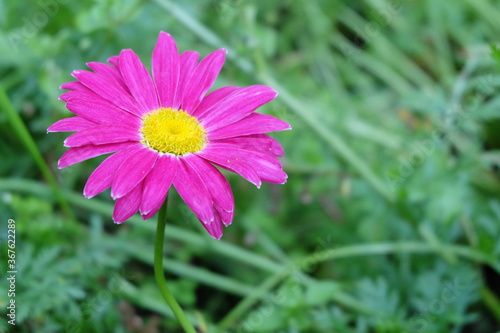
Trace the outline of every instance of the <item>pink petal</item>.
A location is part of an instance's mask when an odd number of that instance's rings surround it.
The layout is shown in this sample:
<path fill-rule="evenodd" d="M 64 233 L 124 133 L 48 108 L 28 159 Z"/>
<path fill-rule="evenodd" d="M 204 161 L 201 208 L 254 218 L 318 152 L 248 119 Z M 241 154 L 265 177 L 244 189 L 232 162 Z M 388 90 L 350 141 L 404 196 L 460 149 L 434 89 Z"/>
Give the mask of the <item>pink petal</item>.
<path fill-rule="evenodd" d="M 88 145 L 98 145 L 131 141 L 140 141 L 141 137 L 140 132 L 132 128 L 117 126 L 96 126 L 94 127 L 82 130 L 68 137 L 64 142 L 64 146 L 69 147 L 78 147 Z"/>
<path fill-rule="evenodd" d="M 230 185 L 220 171 L 219 171 L 207 161 L 193 154 L 191 154 L 183 160 L 190 165 L 190 167 L 196 171 L 202 180 L 211 195 L 213 202 L 228 212 L 232 212 L 234 209 L 234 200 L 231 191 Z"/>
<path fill-rule="evenodd" d="M 153 167 L 159 155 L 157 152 L 143 146 L 143 148 L 137 151 L 124 162 L 117 171 L 114 179 L 112 185 L 111 195 L 113 199 L 123 197 L 146 177 Z"/>
<path fill-rule="evenodd" d="M 211 142 L 203 151 L 209 150 L 210 151 L 219 151 L 224 152 L 231 164 L 233 162 L 242 161 L 252 166 L 252 167 L 258 175 L 261 180 L 266 182 L 282 184 L 286 182 L 287 176 L 285 172 L 283 172 L 280 161 L 276 157 L 271 154 L 253 150 L 246 150 L 230 144 Z"/>
<path fill-rule="evenodd" d="M 94 171 L 90 176 L 87 181 L 83 193 L 86 198 L 90 198 L 100 193 L 110 187 L 111 187 L 115 174 L 117 170 L 129 156 L 139 149 L 142 149 L 138 146 L 134 146 L 127 149 L 122 150 L 110 156 L 101 163 Z"/>
<path fill-rule="evenodd" d="M 156 163 L 145 179 L 144 184 L 142 201 L 140 207 L 141 215 L 146 215 L 153 211 L 158 205 L 158 209 L 165 200 L 166 196 L 176 174 L 178 162 L 174 159 L 178 158 L 167 154 L 164 154 L 157 159 Z"/>
<path fill-rule="evenodd" d="M 284 153 L 283 147 L 281 145 L 275 138 L 268 136 L 271 139 L 272 143 L 272 148 L 271 153 L 276 156 L 279 157 L 283 157 Z"/>
<path fill-rule="evenodd" d="M 272 116 L 256 113 L 252 113 L 251 115 L 235 123 L 213 131 L 209 131 L 207 134 L 207 140 L 214 140 L 234 137 L 247 135 L 267 133 L 268 132 L 279 131 L 291 129 L 291 126 L 287 123 L 279 119 Z"/>
<path fill-rule="evenodd" d="M 95 95 L 97 97 L 101 98 L 101 97 L 94 93 L 94 92 L 87 88 L 87 90 L 73 90 L 65 92 L 59 97 L 59 101 L 60 100 L 67 102 L 71 99 L 83 95 L 80 93 L 84 92 L 86 94 L 82 94 L 86 96 L 91 96 Z"/>
<path fill-rule="evenodd" d="M 47 129 L 47 133 L 52 132 L 69 132 L 78 131 L 92 127 L 98 126 L 98 124 L 84 118 L 76 116 L 77 117 L 71 117 L 59 120 L 53 124 Z"/>
<path fill-rule="evenodd" d="M 90 62 L 86 64 L 90 68 L 97 74 L 103 77 L 110 82 L 122 88 L 127 92 L 130 92 L 117 69 L 112 66 L 103 63 L 95 62 Z"/>
<path fill-rule="evenodd" d="M 189 81 L 187 90 L 185 90 L 182 100 L 182 109 L 189 113 L 193 112 L 206 94 L 210 89 L 215 81 L 224 63 L 226 50 L 222 49 L 211 53 L 201 61 L 193 73 Z"/>
<path fill-rule="evenodd" d="M 132 216 L 138 211 L 141 200 L 142 194 L 142 190 L 143 184 L 141 182 L 125 195 L 123 197 L 116 199 L 113 215 L 113 219 L 115 223 L 121 223 L 125 221 Z"/>
<path fill-rule="evenodd" d="M 65 83 L 62 85 L 61 85 L 60 89 L 67 89 L 77 91 L 91 91 L 91 90 L 78 81 L 72 81 Z"/>
<path fill-rule="evenodd" d="M 112 56 L 107 59 L 107 62 L 114 66 L 116 70 L 120 73 L 121 73 L 119 67 L 119 56 Z"/>
<path fill-rule="evenodd" d="M 212 207 L 212 201 L 211 196 L 199 175 L 185 162 L 182 157 L 178 159 L 178 165 L 176 177 L 174 179 L 174 185 L 179 194 L 189 207 L 203 223 L 209 223 L 214 220 L 214 213 Z"/>
<path fill-rule="evenodd" d="M 158 92 L 159 101 L 161 107 L 168 108 L 173 106 L 178 83 L 179 82 L 180 64 L 180 60 L 178 50 L 175 42 L 171 35 L 162 31 L 159 36 L 156 46 L 153 52 L 152 65 L 152 70 L 155 84 Z"/>
<path fill-rule="evenodd" d="M 234 208 L 232 212 L 228 212 L 221 208 L 216 205 L 214 205 L 221 218 L 222 221 L 226 227 L 230 225 L 232 223 L 234 215 Z"/>
<path fill-rule="evenodd" d="M 234 86 L 226 86 L 213 91 L 204 98 L 198 106 L 190 115 L 194 116 L 198 118 L 203 117 L 204 114 L 215 105 L 227 96 L 236 90 L 242 88 Z"/>
<path fill-rule="evenodd" d="M 223 233 L 223 226 L 221 218 L 218 211 L 214 208 L 214 219 L 212 222 L 208 223 L 202 223 L 202 224 L 208 232 L 213 238 L 218 240 L 222 237 Z"/>
<path fill-rule="evenodd" d="M 116 143 L 96 146 L 90 145 L 79 147 L 70 148 L 63 154 L 58 163 L 58 168 L 60 169 L 100 155 L 116 152 L 136 145 L 141 145 L 136 142 L 123 142 L 121 143 Z"/>
<path fill-rule="evenodd" d="M 148 213 L 144 215 L 142 215 L 140 216 L 144 219 L 142 220 L 147 220 L 153 217 L 161 207 L 161 204 L 162 206 L 163 202 L 158 202 L 156 206 Z"/>
<path fill-rule="evenodd" d="M 139 58 L 131 49 L 125 49 L 120 54 L 120 68 L 121 74 L 125 83 L 128 87 L 131 93 L 142 107 L 142 114 L 158 109 L 158 102 L 156 90 L 151 77 L 148 71 Z"/>
<path fill-rule="evenodd" d="M 252 166 L 262 180 L 268 182 L 282 184 L 286 182 L 287 177 L 286 173 L 282 170 L 282 166 L 280 161 L 276 157 L 269 153 L 265 153 L 260 151 L 250 150 L 243 149 L 229 145 L 223 144 L 213 143 L 213 149 L 221 149 L 236 158 L 243 160 Z"/>
<path fill-rule="evenodd" d="M 250 182 L 254 184 L 260 189 L 261 184 L 261 180 L 257 173 L 252 166 L 240 160 L 236 160 L 229 156 L 223 151 L 213 149 L 209 146 L 195 154 L 223 168 L 239 174 Z"/>
<path fill-rule="evenodd" d="M 196 51 L 185 51 L 180 57 L 180 73 L 179 80 L 174 101 L 172 109 L 178 110 L 181 104 L 188 83 L 196 67 L 198 61 L 199 55 Z"/>
<path fill-rule="evenodd" d="M 67 109 L 73 113 L 94 122 L 105 125 L 117 125 L 131 127 L 139 129 L 141 125 L 141 120 L 138 116 L 120 108 L 96 94 L 92 92 L 76 92 L 72 91 L 65 94 L 68 99 L 66 106 Z"/>
<path fill-rule="evenodd" d="M 215 143 L 219 143 L 232 144 L 244 149 L 248 149 L 261 151 L 269 153 L 273 153 L 273 142 L 272 138 L 264 134 L 256 134 L 254 135 L 246 136 L 242 136 L 233 138 L 214 140 L 211 142 Z"/>
<path fill-rule="evenodd" d="M 120 60 L 119 56 L 112 56 L 108 58 L 107 61 L 109 63 L 114 67 L 120 76 L 120 77 L 123 82 L 123 77 L 120 70 Z M 130 92 L 128 89 L 128 87 L 127 86 L 127 91 Z"/>
<path fill-rule="evenodd" d="M 259 107 L 275 98 L 278 93 L 271 88 L 266 86 L 250 86 L 248 87 L 239 89 L 235 91 L 210 108 L 200 119 L 200 121 L 207 131 L 212 131 L 236 122 L 248 116 Z"/>
<path fill-rule="evenodd" d="M 79 70 L 73 71 L 72 75 L 80 81 L 80 82 L 100 96 L 118 106 L 139 116 L 141 116 L 142 112 L 140 107 L 128 92 L 119 86 L 117 86 L 104 78 L 103 77 L 88 71 Z"/>

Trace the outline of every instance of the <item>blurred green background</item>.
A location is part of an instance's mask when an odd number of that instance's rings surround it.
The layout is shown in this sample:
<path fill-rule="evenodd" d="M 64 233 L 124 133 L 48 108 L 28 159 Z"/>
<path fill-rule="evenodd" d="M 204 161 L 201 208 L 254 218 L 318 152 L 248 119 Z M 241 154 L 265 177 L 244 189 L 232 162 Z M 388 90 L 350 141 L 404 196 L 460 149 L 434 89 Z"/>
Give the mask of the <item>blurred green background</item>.
<path fill-rule="evenodd" d="M 272 135 L 284 145 L 283 166 L 289 177 L 285 185 L 264 184 L 260 190 L 236 175 L 227 173 L 237 203 L 234 221 L 219 242 L 211 238 L 175 192 L 171 190 L 165 245 L 165 269 L 173 293 L 201 332 L 395 332 L 497 332 L 500 328 L 500 70 L 490 48 L 500 37 L 500 5 L 494 1 L 411 0 L 343 1 L 316 0 L 278 1 L 209 0 L 169 1 L 165 0 L 87 1 L 65 0 L 14 1 L 0 0 L 0 277 L 0 332 L 181 332 L 157 290 L 153 273 L 153 243 L 155 220 L 142 221 L 138 215 L 119 226 L 112 223 L 113 202 L 108 191 L 88 201 L 81 193 L 87 178 L 104 157 L 97 158 L 57 171 L 57 161 L 64 152 L 64 133 L 46 135 L 48 125 L 71 114 L 58 99 L 60 85 L 73 79 L 69 73 L 91 61 L 102 61 L 126 48 L 132 48 L 150 69 L 152 52 L 160 29 L 173 35 L 180 50 L 198 50 L 203 57 L 217 48 L 228 48 L 227 62 L 214 86 L 266 84 L 281 92 L 277 99 L 259 110 L 290 122 L 294 130 Z M 16 220 L 16 327 L 7 324 L 7 219 Z"/>

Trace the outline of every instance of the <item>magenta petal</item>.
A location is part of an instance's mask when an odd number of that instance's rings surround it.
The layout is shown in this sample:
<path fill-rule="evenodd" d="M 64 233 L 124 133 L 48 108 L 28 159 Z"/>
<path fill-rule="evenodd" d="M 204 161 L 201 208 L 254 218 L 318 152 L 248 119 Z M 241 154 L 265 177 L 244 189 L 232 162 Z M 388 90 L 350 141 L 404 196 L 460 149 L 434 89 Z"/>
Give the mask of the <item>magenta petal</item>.
<path fill-rule="evenodd" d="M 234 202 L 230 186 L 225 177 L 213 166 L 209 162 L 193 154 L 184 159 L 198 174 L 202 180 L 211 195 L 213 202 L 228 212 L 232 212 L 234 209 Z"/>
<path fill-rule="evenodd" d="M 213 91 L 205 97 L 194 111 L 190 113 L 193 116 L 200 118 L 215 105 L 227 96 L 232 93 L 236 90 L 242 88 L 234 86 L 226 86 Z"/>
<path fill-rule="evenodd" d="M 76 116 L 78 117 L 73 117 L 62 119 L 58 121 L 53 124 L 47 129 L 47 133 L 52 132 L 69 132 L 78 131 L 96 126 L 98 126 L 98 124 L 84 118 Z"/>
<path fill-rule="evenodd" d="M 60 169 L 100 155 L 116 152 L 136 145 L 141 145 L 136 142 L 123 142 L 121 143 L 117 143 L 101 145 L 90 145 L 79 147 L 70 148 L 63 154 L 58 163 L 58 168 Z"/>
<path fill-rule="evenodd" d="M 203 59 L 199 64 L 193 73 L 189 81 L 187 90 L 185 90 L 182 100 L 182 109 L 189 113 L 193 112 L 206 94 L 210 89 L 215 81 L 224 63 L 226 50 L 222 49 L 213 52 Z"/>
<path fill-rule="evenodd" d="M 261 184 L 261 180 L 257 173 L 251 165 L 235 158 L 234 159 L 226 154 L 226 152 L 221 150 L 213 149 L 210 146 L 195 154 L 223 168 L 239 174 L 244 178 L 255 185 L 260 188 Z"/>
<path fill-rule="evenodd" d="M 272 138 L 264 134 L 256 134 L 254 135 L 246 136 L 242 136 L 233 138 L 214 140 L 211 142 L 216 143 L 232 144 L 244 149 L 256 150 L 271 153 L 273 152 L 273 143 Z"/>
<path fill-rule="evenodd" d="M 125 195 L 123 197 L 116 199 L 113 215 L 113 219 L 115 223 L 121 223 L 125 221 L 132 216 L 138 211 L 141 200 L 142 194 L 142 182 L 141 182 Z"/>
<path fill-rule="evenodd" d="M 223 223 L 218 211 L 214 208 L 214 219 L 212 222 L 208 223 L 201 223 L 204 227 L 213 238 L 218 240 L 222 237 L 223 233 Z"/>
<path fill-rule="evenodd" d="M 135 146 L 121 151 L 120 151 L 110 156 L 101 163 L 94 171 L 90 176 L 87 181 L 83 193 L 86 198 L 90 198 L 100 193 L 110 187 L 111 187 L 116 171 L 128 157 L 141 147 Z"/>
<path fill-rule="evenodd" d="M 117 126 L 96 126 L 94 127 L 82 130 L 68 137 L 64 142 L 64 146 L 69 147 L 78 147 L 88 145 L 98 145 L 131 141 L 140 141 L 141 137 L 140 132 L 132 128 Z"/>
<path fill-rule="evenodd" d="M 161 107 L 168 108 L 173 106 L 179 79 L 180 67 L 180 60 L 178 50 L 175 42 L 171 35 L 162 31 L 159 36 L 156 46 L 153 52 L 152 63 L 152 71 L 158 94 L 160 105 Z"/>
<path fill-rule="evenodd" d="M 136 115 L 122 109 L 92 92 L 68 92 L 69 99 L 66 105 L 67 109 L 73 113 L 94 122 L 105 125 L 120 125 L 139 129 L 141 125 L 141 119 Z"/>
<path fill-rule="evenodd" d="M 182 158 L 178 159 L 178 164 L 177 173 L 173 183 L 177 191 L 188 206 L 203 223 L 211 223 L 214 219 L 214 213 L 212 207 L 212 201 L 211 196 L 202 180 L 195 170 L 194 170 L 185 162 Z"/>
<path fill-rule="evenodd" d="M 282 171 L 281 162 L 276 157 L 269 153 L 265 153 L 260 151 L 242 149 L 235 145 L 212 142 L 210 142 L 208 147 L 203 150 L 218 151 L 222 151 L 228 158 L 231 163 L 242 161 L 252 166 L 252 167 L 258 175 L 261 180 L 266 182 L 282 184 L 286 182 L 287 177 L 286 173 Z"/>
<path fill-rule="evenodd" d="M 241 148 L 261 151 L 273 154 L 274 156 L 283 157 L 283 149 L 277 140 L 265 134 L 253 134 L 255 135 L 241 136 L 232 138 L 224 139 L 219 139 L 211 141 L 214 143 L 225 143 L 232 144 L 236 145 Z"/>
<path fill-rule="evenodd" d="M 108 58 L 107 61 L 109 63 L 115 68 L 117 72 L 120 76 L 120 77 L 123 82 L 123 76 L 121 75 L 120 66 L 120 60 L 119 56 L 112 56 Z M 130 93 L 127 86 L 127 88 L 126 90 Z"/>
<path fill-rule="evenodd" d="M 204 116 L 200 117 L 200 121 L 207 131 L 212 131 L 231 124 L 250 115 L 254 111 L 261 106 L 275 98 L 278 93 L 271 88 L 266 86 L 249 86 L 235 91 L 208 110 Z"/>
<path fill-rule="evenodd" d="M 151 77 L 148 71 L 139 58 L 131 49 L 125 49 L 120 54 L 120 68 L 123 79 L 131 93 L 142 107 L 142 114 L 158 109 L 158 102 L 156 90 Z"/>
<path fill-rule="evenodd" d="M 82 85 L 85 89 L 77 89 L 65 92 L 59 97 L 59 101 L 60 100 L 67 102 L 71 99 L 76 98 L 82 98 L 91 100 L 100 99 L 105 100 L 105 99 L 100 96 L 91 90 Z M 107 99 L 106 101 L 111 104 Z M 78 82 L 80 85 L 82 84 Z"/>
<path fill-rule="evenodd" d="M 268 132 L 279 131 L 291 129 L 291 126 L 287 123 L 279 119 L 272 116 L 256 113 L 252 113 L 251 115 L 237 122 L 232 124 L 207 133 L 207 140 L 214 140 L 234 137 L 247 135 L 267 133 Z"/>
<path fill-rule="evenodd" d="M 95 95 L 96 97 L 101 98 L 100 96 L 99 96 L 89 89 L 85 90 L 73 90 L 65 92 L 59 97 L 59 101 L 60 100 L 67 102 L 71 99 L 76 97 L 80 97 L 82 94 L 82 91 L 83 92 L 85 96 L 91 96 Z"/>
<path fill-rule="evenodd" d="M 117 86 L 104 78 L 103 77 L 88 71 L 78 70 L 73 72 L 72 75 L 80 81 L 80 82 L 105 99 L 120 107 L 137 115 L 141 116 L 143 112 L 129 93 L 119 86 Z"/>
<path fill-rule="evenodd" d="M 95 62 L 90 62 L 86 64 L 90 68 L 97 74 L 103 77 L 107 80 L 129 92 L 129 90 L 117 69 L 112 66 L 103 63 Z"/>
<path fill-rule="evenodd" d="M 226 227 L 230 225 L 232 223 L 234 215 L 234 208 L 232 212 L 228 212 L 216 205 L 214 205 L 218 212 L 220 216 L 222 221 Z"/>
<path fill-rule="evenodd" d="M 175 161 L 176 157 L 166 154 L 159 157 L 152 169 L 147 176 L 144 181 L 143 195 L 140 210 L 142 215 L 146 215 L 153 211 L 155 207 L 160 206 L 164 201 L 175 176 L 177 171 L 177 161 Z"/>
<path fill-rule="evenodd" d="M 273 137 L 269 137 L 272 141 L 272 149 L 271 153 L 276 156 L 278 157 L 282 157 L 284 156 L 284 152 L 283 148 L 279 142 L 274 138 Z"/>
<path fill-rule="evenodd" d="M 60 89 L 65 89 L 77 91 L 91 91 L 91 90 L 78 81 L 69 81 L 71 82 L 67 82 L 62 85 L 61 85 Z"/>
<path fill-rule="evenodd" d="M 163 203 L 164 202 L 160 202 L 148 213 L 140 216 L 144 219 L 142 220 L 147 220 L 153 217 L 161 207 L 161 206 Z"/>
<path fill-rule="evenodd" d="M 178 110 L 181 105 L 183 98 L 185 92 L 190 79 L 196 67 L 198 61 L 199 55 L 196 51 L 185 51 L 180 57 L 180 74 L 177 88 L 172 108 Z"/>
<path fill-rule="evenodd" d="M 107 59 L 107 62 L 114 66 L 116 70 L 120 73 L 121 73 L 119 67 L 119 56 L 112 56 Z"/>
<path fill-rule="evenodd" d="M 112 185 L 111 195 L 113 199 L 120 198 L 126 194 L 147 176 L 153 167 L 159 155 L 158 153 L 148 148 L 144 147 L 137 151 L 124 162 L 117 171 L 114 179 Z"/>

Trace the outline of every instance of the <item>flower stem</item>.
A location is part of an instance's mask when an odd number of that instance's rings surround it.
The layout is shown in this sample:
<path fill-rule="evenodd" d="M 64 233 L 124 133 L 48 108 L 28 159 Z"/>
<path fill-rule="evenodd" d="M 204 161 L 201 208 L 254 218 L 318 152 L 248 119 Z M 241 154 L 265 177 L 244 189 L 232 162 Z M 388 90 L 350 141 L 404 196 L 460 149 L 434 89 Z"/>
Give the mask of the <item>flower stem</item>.
<path fill-rule="evenodd" d="M 183 328 L 188 333 L 196 333 L 196 331 L 173 296 L 170 292 L 166 284 L 163 267 L 163 248 L 165 228 L 166 224 L 167 202 L 167 198 L 166 198 L 158 213 L 157 229 L 156 232 L 154 248 L 154 268 L 156 281 L 163 297 L 168 305 Z"/>

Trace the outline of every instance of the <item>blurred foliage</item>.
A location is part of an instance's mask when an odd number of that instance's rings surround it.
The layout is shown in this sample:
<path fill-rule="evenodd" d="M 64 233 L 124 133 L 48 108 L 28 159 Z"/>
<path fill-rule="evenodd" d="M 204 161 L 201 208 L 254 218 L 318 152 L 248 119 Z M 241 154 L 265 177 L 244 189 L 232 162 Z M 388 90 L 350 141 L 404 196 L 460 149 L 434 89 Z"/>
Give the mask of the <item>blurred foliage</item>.
<path fill-rule="evenodd" d="M 493 1 L 326 1 L 161 0 L 91 1 L 42 0 L 38 2 L 0 0 L 0 83 L 59 184 L 78 221 L 67 217 L 8 115 L 6 102 L 0 103 L 0 236 L 0 270 L 7 272 L 7 219 L 16 219 L 17 306 L 17 326 L 11 327 L 1 313 L 0 332 L 181 332 L 161 299 L 154 283 L 152 242 L 155 222 L 136 217 L 119 226 L 111 223 L 112 203 L 108 191 L 88 201 L 81 194 L 86 180 L 103 156 L 57 171 L 57 161 L 64 151 L 62 142 L 66 134 L 45 134 L 49 124 L 70 114 L 59 99 L 60 85 L 73 79 L 69 73 L 91 61 L 102 61 L 126 48 L 132 48 L 150 68 L 151 56 L 160 29 L 173 34 L 180 50 L 198 50 L 203 57 L 216 48 L 228 48 L 228 59 L 215 86 L 263 84 L 275 86 L 281 96 L 260 110 L 290 122 L 294 130 L 273 135 L 285 146 L 283 165 L 289 176 L 286 186 L 264 184 L 260 190 L 234 174 L 224 173 L 232 185 L 236 203 L 235 220 L 218 243 L 210 238 L 174 190 L 170 192 L 166 243 L 166 271 L 173 293 L 202 332 L 257 332 L 363 332 L 390 333 L 413 332 L 495 332 L 500 330 L 500 174 L 500 55 L 498 48 L 500 5 Z M 6 310 L 8 283 L 3 277 L 0 282 L 0 312 Z"/>

